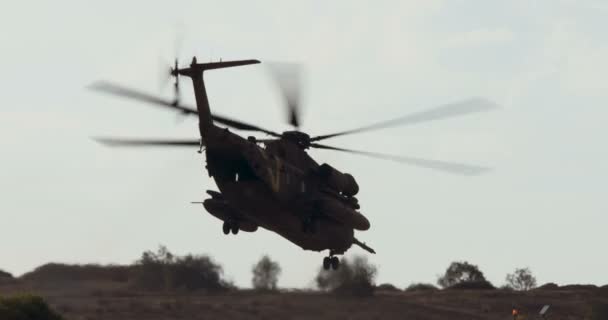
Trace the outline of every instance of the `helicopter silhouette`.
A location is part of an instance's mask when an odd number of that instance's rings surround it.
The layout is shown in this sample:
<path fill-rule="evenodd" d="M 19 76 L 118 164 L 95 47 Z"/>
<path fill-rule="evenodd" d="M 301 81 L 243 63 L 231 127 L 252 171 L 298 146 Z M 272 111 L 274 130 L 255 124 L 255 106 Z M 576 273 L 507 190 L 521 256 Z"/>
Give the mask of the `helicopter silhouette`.
<path fill-rule="evenodd" d="M 297 73 L 284 72 L 276 77 L 286 102 L 289 123 L 296 129 L 279 133 L 248 123 L 212 113 L 203 77 L 204 72 L 215 69 L 258 64 L 258 60 L 226 61 L 199 63 L 194 56 L 189 66 L 179 68 L 177 58 L 169 73 L 174 79 L 175 99 L 169 100 L 105 81 L 94 83 L 90 88 L 106 93 L 158 105 L 198 118 L 199 138 L 163 140 L 152 139 L 110 138 L 96 138 L 97 141 L 109 146 L 138 147 L 147 146 L 198 147 L 198 152 L 205 155 L 207 173 L 214 179 L 219 191 L 207 190 L 209 198 L 200 202 L 209 213 L 223 222 L 222 227 L 223 233 L 254 232 L 260 228 L 272 231 L 306 250 L 321 251 L 328 250 L 328 255 L 323 258 L 323 269 L 339 269 L 340 262 L 337 255 L 344 254 L 353 244 L 371 253 L 376 253 L 373 249 L 355 238 L 355 230 L 364 231 L 370 228 L 370 221 L 359 211 L 360 205 L 356 196 L 359 191 L 359 186 L 352 174 L 344 173 L 326 163 L 319 164 L 307 153 L 307 149 L 314 148 L 338 151 L 395 161 L 456 174 L 473 175 L 487 172 L 488 168 L 457 163 L 401 156 L 336 147 L 318 142 L 340 136 L 458 116 L 489 110 L 496 106 L 491 102 L 480 98 L 468 99 L 374 124 L 328 134 L 313 136 L 299 130 L 300 122 L 299 91 L 297 87 Z M 179 102 L 180 77 L 191 78 L 196 102 L 196 109 L 183 105 Z M 251 136 L 245 138 L 227 129 L 262 133 L 273 137 L 269 139 L 261 139 Z"/>

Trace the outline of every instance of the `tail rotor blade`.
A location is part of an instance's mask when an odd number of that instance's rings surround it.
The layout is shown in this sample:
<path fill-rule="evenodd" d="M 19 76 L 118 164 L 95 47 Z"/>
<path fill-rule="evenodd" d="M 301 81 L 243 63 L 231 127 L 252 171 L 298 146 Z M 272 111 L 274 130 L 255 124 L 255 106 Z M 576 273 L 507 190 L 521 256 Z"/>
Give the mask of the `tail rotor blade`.
<path fill-rule="evenodd" d="M 174 99 L 173 104 L 178 105 L 180 101 L 180 94 L 179 79 L 179 75 L 178 71 L 179 69 L 178 60 L 176 57 L 174 61 L 174 66 L 172 70 L 171 71 L 172 76 L 175 78 L 174 85 Z"/>

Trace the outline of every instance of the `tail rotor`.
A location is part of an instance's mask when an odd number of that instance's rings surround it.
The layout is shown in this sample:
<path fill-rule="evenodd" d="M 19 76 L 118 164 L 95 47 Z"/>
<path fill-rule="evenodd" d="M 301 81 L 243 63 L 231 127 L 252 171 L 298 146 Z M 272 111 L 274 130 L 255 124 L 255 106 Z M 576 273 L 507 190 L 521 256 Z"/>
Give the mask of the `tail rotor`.
<path fill-rule="evenodd" d="M 174 96 L 173 105 L 175 106 L 179 105 L 180 99 L 179 75 L 179 69 L 178 60 L 179 59 L 175 58 L 173 68 L 170 69 L 170 76 L 173 76 L 175 79 L 173 87 L 174 87 Z"/>

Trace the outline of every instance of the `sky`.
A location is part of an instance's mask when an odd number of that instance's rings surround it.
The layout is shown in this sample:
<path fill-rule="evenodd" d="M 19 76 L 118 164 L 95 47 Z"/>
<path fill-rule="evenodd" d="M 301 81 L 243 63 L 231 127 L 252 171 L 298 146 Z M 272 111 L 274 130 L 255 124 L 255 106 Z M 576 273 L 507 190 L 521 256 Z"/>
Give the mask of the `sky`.
<path fill-rule="evenodd" d="M 266 230 L 224 237 L 221 222 L 190 202 L 206 199 L 205 190 L 217 188 L 204 170 L 204 159 L 192 149 L 110 149 L 89 139 L 100 135 L 197 138 L 197 121 L 146 104 L 103 95 L 85 88 L 101 78 L 170 98 L 171 86 L 161 81 L 175 53 L 184 65 L 195 54 L 200 61 L 236 59 L 293 62 L 303 65 L 303 130 L 315 136 L 391 118 L 472 97 L 485 97 L 501 106 L 497 111 L 327 140 L 333 145 L 493 167 L 491 172 L 475 177 L 452 175 L 396 163 L 322 150 L 310 151 L 315 158 L 354 175 L 360 186 L 361 212 L 369 218 L 372 228 L 355 236 L 378 251 L 373 256 L 354 246 L 346 256 L 364 255 L 379 268 L 377 282 L 405 286 L 415 282 L 434 282 L 453 260 L 466 260 L 477 265 L 496 286 L 504 283 L 505 275 L 520 267 L 529 267 L 540 282 L 608 284 L 608 257 L 605 253 L 607 214 L 608 145 L 604 141 L 608 111 L 608 37 L 608 4 L 604 1 L 460 1 L 314 1 L 103 1 L 91 2 L 62 0 L 5 2 L 0 5 L 0 155 L 0 268 L 19 275 L 49 261 L 71 263 L 132 263 L 145 251 L 163 244 L 176 254 L 208 254 L 223 265 L 226 277 L 241 286 L 250 286 L 252 265 L 265 253 L 281 264 L 280 286 L 309 288 L 325 254 L 304 250 Z M 280 97 L 263 64 L 205 73 L 212 111 L 276 130 L 289 130 Z M 182 100 L 193 105 L 192 89 L 184 85 Z"/>

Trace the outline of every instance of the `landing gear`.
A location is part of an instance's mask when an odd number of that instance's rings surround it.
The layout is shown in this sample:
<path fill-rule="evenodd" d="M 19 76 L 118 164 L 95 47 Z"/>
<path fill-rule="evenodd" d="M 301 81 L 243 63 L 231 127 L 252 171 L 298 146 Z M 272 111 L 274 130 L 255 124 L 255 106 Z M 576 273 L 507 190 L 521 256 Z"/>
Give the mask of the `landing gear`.
<path fill-rule="evenodd" d="M 330 258 L 331 262 L 331 267 L 333 270 L 337 270 L 338 269 L 340 265 L 340 261 L 338 257 L 334 256 Z"/>
<path fill-rule="evenodd" d="M 329 270 L 331 266 L 331 258 L 329 257 L 324 257 L 323 262 L 323 269 L 325 270 Z"/>
<path fill-rule="evenodd" d="M 329 257 L 324 257 L 323 262 L 323 269 L 325 270 L 329 270 L 330 268 L 334 270 L 338 270 L 340 265 L 340 262 L 338 257 L 337 256 L 333 256 L 331 252 Z"/>
<path fill-rule="evenodd" d="M 231 231 L 235 236 L 239 231 L 239 226 L 238 222 L 232 221 L 226 221 L 223 223 L 222 230 L 225 235 L 228 235 Z"/>
<path fill-rule="evenodd" d="M 231 225 L 231 231 L 233 235 L 236 235 L 237 234 L 239 230 L 239 226 L 238 222 L 233 222 Z"/>

